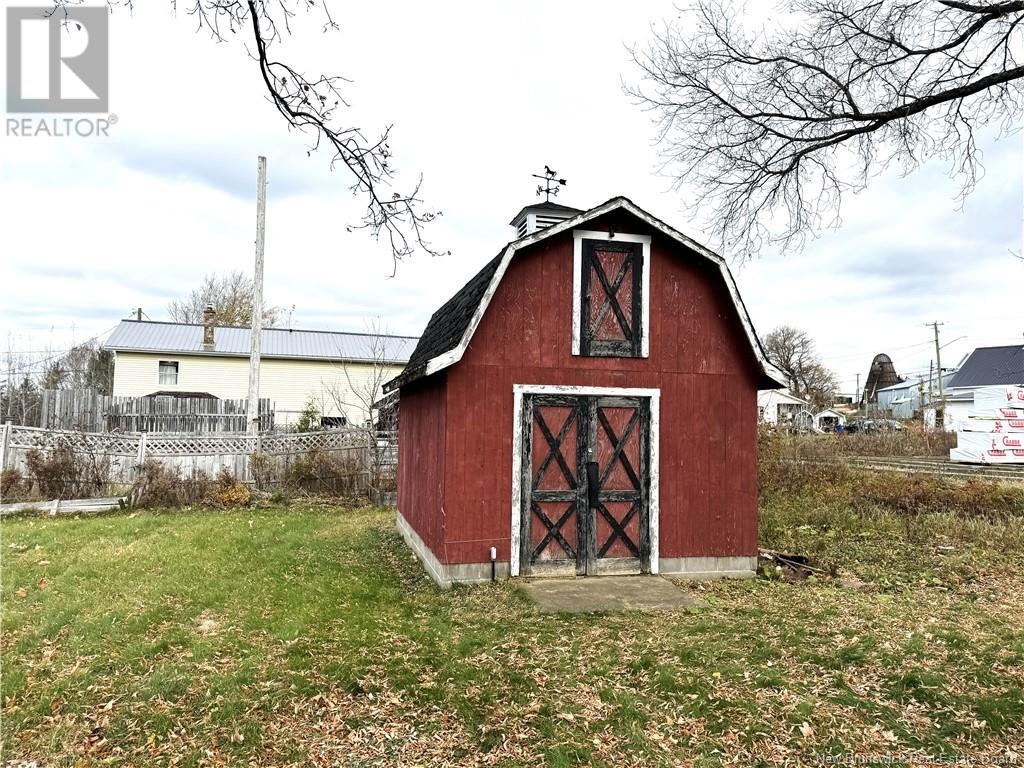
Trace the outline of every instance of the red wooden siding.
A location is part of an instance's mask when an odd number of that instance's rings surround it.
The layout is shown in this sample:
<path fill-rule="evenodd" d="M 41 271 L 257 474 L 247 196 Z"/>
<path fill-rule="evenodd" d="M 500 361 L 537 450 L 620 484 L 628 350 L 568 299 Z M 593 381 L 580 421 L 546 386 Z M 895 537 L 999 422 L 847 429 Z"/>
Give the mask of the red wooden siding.
<path fill-rule="evenodd" d="M 402 440 L 400 510 L 437 508 L 437 503 L 412 499 L 412 486 L 436 488 L 436 479 L 427 481 L 426 472 L 444 471 L 444 542 L 439 548 L 415 525 L 443 563 L 486 562 L 490 546 L 496 546 L 500 560 L 509 559 L 513 412 L 513 384 L 541 384 L 660 388 L 660 557 L 756 554 L 757 543 L 756 480 L 756 399 L 757 365 L 719 271 L 694 254 L 655 233 L 651 251 L 650 357 L 646 358 L 585 358 L 571 355 L 573 248 L 571 233 L 542 242 L 514 257 L 462 360 L 447 370 L 445 410 L 432 402 L 429 423 L 445 430 L 445 461 L 428 466 L 427 445 L 438 451 L 439 437 L 422 434 L 427 420 L 403 388 L 401 410 Z M 647 234 L 647 228 L 629 215 L 594 220 L 587 229 Z"/>
<path fill-rule="evenodd" d="M 446 403 L 445 396 L 445 377 L 443 373 L 403 388 L 401 395 L 399 426 L 398 491 L 398 508 L 403 516 L 434 553 L 442 551 L 444 535 L 444 473 L 446 461 L 445 436 Z"/>

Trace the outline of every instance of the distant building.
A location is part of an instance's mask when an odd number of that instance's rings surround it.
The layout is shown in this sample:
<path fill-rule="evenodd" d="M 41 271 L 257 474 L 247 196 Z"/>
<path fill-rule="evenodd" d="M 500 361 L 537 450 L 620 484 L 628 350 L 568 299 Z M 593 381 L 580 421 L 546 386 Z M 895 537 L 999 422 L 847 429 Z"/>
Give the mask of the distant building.
<path fill-rule="evenodd" d="M 814 419 L 814 425 L 817 431 L 830 432 L 835 431 L 836 427 L 846 424 L 846 416 L 843 414 L 833 409 L 826 409 L 815 414 Z"/>
<path fill-rule="evenodd" d="M 271 399 L 278 427 L 294 423 L 311 400 L 319 410 L 323 425 L 337 426 L 361 422 L 367 418 L 363 405 L 376 378 L 379 385 L 402 372 L 417 342 L 415 337 L 274 328 L 262 329 L 260 397 Z M 136 397 L 158 394 L 166 396 L 208 396 L 224 399 L 240 399 L 248 397 L 250 328 L 215 325 L 212 313 L 200 324 L 123 320 L 103 346 L 115 353 L 113 395 Z"/>
<path fill-rule="evenodd" d="M 873 358 L 864 388 L 861 402 L 862 406 L 876 403 L 879 391 L 903 381 L 898 375 L 891 359 L 887 354 L 880 353 Z"/>
<path fill-rule="evenodd" d="M 988 386 L 1024 386 L 1024 344 L 976 348 L 963 362 L 945 388 L 944 404 L 945 408 L 944 422 L 947 430 L 955 430 L 959 422 L 964 422 L 975 407 L 974 393 L 977 388 Z"/>
<path fill-rule="evenodd" d="M 912 419 L 928 404 L 930 399 L 938 397 L 938 377 L 934 375 L 930 376 L 916 376 L 877 391 L 877 406 L 878 410 L 895 419 Z M 943 371 L 942 380 L 943 390 L 947 389 L 956 373 L 957 369 Z"/>
<path fill-rule="evenodd" d="M 784 389 L 759 390 L 757 400 L 760 421 L 775 426 L 787 426 L 792 424 L 795 414 L 812 408 L 807 401 L 792 395 Z"/>

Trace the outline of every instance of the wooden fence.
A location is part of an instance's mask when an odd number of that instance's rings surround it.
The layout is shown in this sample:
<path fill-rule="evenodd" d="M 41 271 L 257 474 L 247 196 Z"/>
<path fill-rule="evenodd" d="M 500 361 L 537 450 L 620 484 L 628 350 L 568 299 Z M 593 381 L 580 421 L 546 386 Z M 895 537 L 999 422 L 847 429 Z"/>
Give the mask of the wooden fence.
<path fill-rule="evenodd" d="M 317 490 L 317 479 L 325 492 L 339 489 L 325 484 L 326 475 L 352 478 L 347 488 L 356 492 L 393 488 L 397 462 L 397 432 L 370 433 L 357 429 L 299 433 L 273 433 L 255 436 L 243 434 L 100 433 L 19 426 L 7 423 L 0 430 L 0 469 L 17 469 L 25 479 L 30 477 L 28 455 L 34 449 L 44 456 L 52 456 L 60 449 L 80 463 L 92 481 L 94 494 L 117 492 L 135 483 L 144 462 L 151 459 L 178 470 L 183 478 L 195 477 L 198 472 L 214 478 L 225 468 L 240 481 L 269 490 L 295 481 L 294 464 L 303 460 L 304 481 L 308 490 Z M 74 481 L 75 493 L 80 493 L 83 480 Z"/>
<path fill-rule="evenodd" d="M 203 397 L 157 396 L 133 397 L 99 395 L 93 390 L 43 390 L 39 426 L 47 429 L 101 432 L 238 433 L 247 431 L 247 399 L 222 399 Z M 259 402 L 259 429 L 263 432 L 274 430 L 274 408 L 269 398 L 261 398 Z"/>

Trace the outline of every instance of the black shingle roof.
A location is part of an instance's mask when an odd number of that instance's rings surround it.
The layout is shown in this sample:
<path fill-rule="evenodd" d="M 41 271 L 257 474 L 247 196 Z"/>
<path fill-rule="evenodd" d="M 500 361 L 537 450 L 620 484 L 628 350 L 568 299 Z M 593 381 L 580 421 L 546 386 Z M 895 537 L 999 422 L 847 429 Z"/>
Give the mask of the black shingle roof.
<path fill-rule="evenodd" d="M 949 383 L 949 388 L 999 385 L 1024 385 L 1024 345 L 1016 345 L 978 348 L 973 351 Z"/>
<path fill-rule="evenodd" d="M 408 364 L 402 374 L 385 384 L 384 389 L 389 392 L 424 375 L 429 360 L 453 349 L 459 345 L 502 259 L 504 250 L 490 261 L 453 296 L 432 315 L 411 356 Z"/>
<path fill-rule="evenodd" d="M 457 349 L 463 340 L 476 312 L 481 306 L 488 288 L 509 248 L 515 250 L 564 229 L 566 225 L 562 223 L 510 243 L 460 290 L 432 315 L 403 373 L 384 385 L 385 392 L 391 392 L 425 376 L 429 362 Z M 619 196 L 567 220 L 578 223 L 614 210 L 623 209 L 650 226 L 662 230 L 685 246 L 696 250 L 719 267 L 730 287 L 736 311 L 740 316 L 760 370 L 759 388 L 775 388 L 786 385 L 785 375 L 768 361 L 752 327 L 747 310 L 735 287 L 724 261 L 719 257 L 639 208 L 625 197 Z M 551 210 L 576 211 L 554 203 L 544 203 L 539 206 Z M 455 361 L 449 360 L 447 364 L 439 365 L 438 370 Z"/>

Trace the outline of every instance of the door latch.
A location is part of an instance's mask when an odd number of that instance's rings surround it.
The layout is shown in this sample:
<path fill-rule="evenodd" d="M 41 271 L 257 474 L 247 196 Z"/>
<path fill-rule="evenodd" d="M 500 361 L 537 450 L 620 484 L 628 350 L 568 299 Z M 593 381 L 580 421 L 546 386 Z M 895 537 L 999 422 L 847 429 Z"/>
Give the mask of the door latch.
<path fill-rule="evenodd" d="M 598 463 L 595 461 L 588 461 L 586 465 L 588 496 L 588 506 L 593 509 L 597 508 L 599 504 L 599 478 Z"/>

